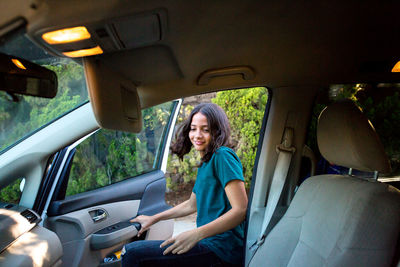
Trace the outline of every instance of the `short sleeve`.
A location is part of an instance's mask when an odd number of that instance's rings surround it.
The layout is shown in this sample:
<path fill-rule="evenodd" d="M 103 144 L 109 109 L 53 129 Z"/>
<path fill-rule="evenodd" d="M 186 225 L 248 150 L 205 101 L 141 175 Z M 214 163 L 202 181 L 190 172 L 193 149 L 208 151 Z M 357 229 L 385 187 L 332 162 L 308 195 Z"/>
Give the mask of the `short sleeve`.
<path fill-rule="evenodd" d="M 217 176 L 224 188 L 227 184 L 229 182 L 233 180 L 239 180 L 244 181 L 243 174 L 243 169 L 240 160 L 234 151 L 226 147 L 221 147 L 216 151 L 215 160 L 215 170 Z"/>
<path fill-rule="evenodd" d="M 193 193 L 196 194 L 196 182 L 192 190 Z"/>

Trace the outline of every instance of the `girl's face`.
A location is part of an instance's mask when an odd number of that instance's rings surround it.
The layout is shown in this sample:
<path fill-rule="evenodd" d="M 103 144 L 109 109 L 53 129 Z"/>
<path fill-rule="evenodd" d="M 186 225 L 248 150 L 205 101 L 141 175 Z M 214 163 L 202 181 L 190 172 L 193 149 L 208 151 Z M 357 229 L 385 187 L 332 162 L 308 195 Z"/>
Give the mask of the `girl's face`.
<path fill-rule="evenodd" d="M 211 135 L 206 116 L 205 116 L 199 112 L 192 117 L 192 119 L 190 127 L 189 137 L 195 149 L 200 152 L 202 156 L 205 150 L 209 145 L 211 139 Z"/>

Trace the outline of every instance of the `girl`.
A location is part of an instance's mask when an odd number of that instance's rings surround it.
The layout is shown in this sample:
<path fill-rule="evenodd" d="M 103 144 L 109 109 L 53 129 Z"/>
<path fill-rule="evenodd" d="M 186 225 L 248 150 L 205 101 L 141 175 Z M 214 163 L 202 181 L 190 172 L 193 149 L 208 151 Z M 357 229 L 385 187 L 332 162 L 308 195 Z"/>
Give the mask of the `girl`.
<path fill-rule="evenodd" d="M 136 241 L 126 245 L 122 260 L 123 266 L 222 266 L 241 265 L 243 257 L 243 222 L 245 218 L 247 206 L 247 198 L 245 190 L 241 163 L 234 151 L 228 148 L 230 141 L 230 129 L 227 117 L 223 110 L 215 104 L 208 103 L 196 106 L 176 134 L 176 139 L 172 147 L 172 152 L 178 155 L 180 159 L 191 150 L 192 145 L 201 154 L 201 161 L 193 191 L 189 199 L 173 208 L 152 216 L 141 215 L 131 221 L 141 223 L 142 227 L 137 236 L 142 234 L 152 225 L 161 220 L 176 218 L 188 215 L 197 211 L 197 228 L 180 234 L 164 241 Z"/>

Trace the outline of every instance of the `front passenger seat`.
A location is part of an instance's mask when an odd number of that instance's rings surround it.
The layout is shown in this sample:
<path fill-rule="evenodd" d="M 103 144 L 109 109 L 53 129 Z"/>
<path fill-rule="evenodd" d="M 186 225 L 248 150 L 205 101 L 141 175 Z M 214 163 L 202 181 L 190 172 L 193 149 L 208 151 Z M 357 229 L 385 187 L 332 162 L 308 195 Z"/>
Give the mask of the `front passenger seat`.
<path fill-rule="evenodd" d="M 264 244 L 258 249 L 250 263 L 250 266 L 387 266 L 392 265 L 397 242 L 399 237 L 400 219 L 400 191 L 389 185 L 375 181 L 370 181 L 350 176 L 334 175 L 320 175 L 308 178 L 299 188 L 286 213 L 265 239 Z M 349 101 L 345 101 L 332 104 L 323 111 L 319 118 L 317 133 L 318 144 L 321 153 L 325 159 L 334 164 L 363 171 L 386 173 L 390 172 L 390 165 L 381 143 L 373 127 L 358 107 Z"/>

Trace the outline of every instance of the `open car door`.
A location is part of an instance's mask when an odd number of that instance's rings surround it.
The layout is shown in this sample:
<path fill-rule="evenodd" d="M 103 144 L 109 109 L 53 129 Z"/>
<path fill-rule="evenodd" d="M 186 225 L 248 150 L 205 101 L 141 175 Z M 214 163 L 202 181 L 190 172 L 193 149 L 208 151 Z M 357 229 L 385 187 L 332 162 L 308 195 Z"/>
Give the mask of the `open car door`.
<path fill-rule="evenodd" d="M 124 244 L 137 240 L 136 234 L 140 225 L 132 225 L 128 220 L 142 214 L 151 215 L 170 208 L 165 202 L 166 181 L 164 176 L 170 141 L 181 101 L 169 102 L 153 107 L 142 110 L 143 120 L 143 128 L 141 132 L 136 134 L 104 129 L 98 129 L 59 151 L 51 164 L 56 167 L 51 171 L 46 179 L 54 182 L 49 194 L 41 200 L 37 202 L 38 208 L 43 204 L 44 226 L 57 234 L 61 241 L 64 253 L 62 260 L 64 266 L 104 266 L 118 263 L 120 251 Z M 140 239 L 166 239 L 173 235 L 173 220 L 168 220 L 155 225 Z M 42 182 L 42 190 L 45 194 L 47 181 Z"/>

